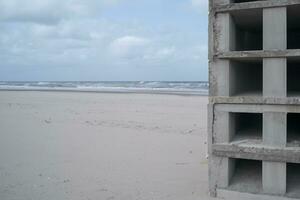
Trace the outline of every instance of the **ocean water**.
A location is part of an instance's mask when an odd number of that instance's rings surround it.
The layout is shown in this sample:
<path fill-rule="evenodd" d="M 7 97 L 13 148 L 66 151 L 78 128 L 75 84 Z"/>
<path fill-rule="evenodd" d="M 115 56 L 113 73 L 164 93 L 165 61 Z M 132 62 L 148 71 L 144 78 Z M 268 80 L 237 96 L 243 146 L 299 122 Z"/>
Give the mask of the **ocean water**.
<path fill-rule="evenodd" d="M 94 82 L 86 81 L 75 81 L 59 82 L 55 81 L 49 82 L 42 82 L 38 81 L 34 82 L 6 82 L 2 81 L 0 84 L 0 90 L 39 90 L 72 91 L 81 91 L 104 92 L 115 92 L 154 93 L 163 93 L 180 94 L 203 95 L 208 95 L 208 82 L 202 81 L 184 82 L 174 81 L 176 82 L 166 81 L 92 81 Z"/>

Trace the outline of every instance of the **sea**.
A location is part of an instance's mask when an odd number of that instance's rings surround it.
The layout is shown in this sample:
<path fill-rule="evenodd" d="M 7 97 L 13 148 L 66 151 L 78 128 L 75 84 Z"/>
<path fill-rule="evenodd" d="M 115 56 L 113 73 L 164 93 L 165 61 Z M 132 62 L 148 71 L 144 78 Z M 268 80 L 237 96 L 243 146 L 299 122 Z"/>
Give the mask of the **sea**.
<path fill-rule="evenodd" d="M 125 93 L 149 93 L 170 94 L 193 95 L 208 95 L 208 90 L 209 84 L 205 81 L 21 81 L 0 81 L 0 90 L 33 91 L 71 91 L 90 92 Z"/>

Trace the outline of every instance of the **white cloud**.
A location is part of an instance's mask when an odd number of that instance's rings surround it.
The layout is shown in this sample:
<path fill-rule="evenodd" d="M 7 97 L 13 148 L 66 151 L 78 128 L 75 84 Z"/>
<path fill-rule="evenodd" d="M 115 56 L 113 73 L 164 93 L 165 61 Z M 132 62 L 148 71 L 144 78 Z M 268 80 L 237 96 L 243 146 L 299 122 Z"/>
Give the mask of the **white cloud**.
<path fill-rule="evenodd" d="M 115 13 L 102 12 L 109 7 L 117 4 L 123 0 L 0 0 L 0 58 L 1 62 L 0 69 L 7 69 L 11 68 L 16 70 L 23 66 L 31 67 L 44 73 L 46 78 L 50 70 L 70 69 L 80 77 L 82 70 L 78 70 L 81 66 L 88 67 L 91 71 L 84 71 L 92 75 L 101 73 L 105 79 L 107 74 L 116 74 L 121 70 L 130 77 L 132 70 L 145 70 L 151 72 L 152 68 L 159 71 L 168 69 L 172 72 L 177 69 L 193 66 L 198 67 L 207 65 L 206 27 L 203 34 L 193 29 L 197 24 L 189 30 L 185 30 L 186 26 L 179 20 L 178 27 L 169 26 L 169 22 L 157 22 L 158 18 L 153 18 L 154 25 L 136 17 L 128 17 L 126 13 L 116 13 L 123 7 L 112 9 Z M 188 0 L 184 4 L 199 10 L 206 10 L 206 0 Z M 6 76 L 0 73 L 0 78 Z M 157 7 L 151 9 L 155 12 Z"/>
<path fill-rule="evenodd" d="M 166 47 L 168 48 L 164 48 L 158 51 L 157 54 L 159 57 L 165 57 L 173 55 L 175 51 L 175 47 Z"/>
<path fill-rule="evenodd" d="M 191 0 L 191 2 L 192 6 L 198 10 L 199 11 L 204 13 L 206 12 L 207 14 L 208 10 L 208 0 Z"/>
<path fill-rule="evenodd" d="M 132 58 L 141 56 L 146 48 L 146 46 L 151 42 L 147 39 L 142 37 L 132 36 L 124 36 L 114 40 L 110 45 L 110 51 L 116 56 L 126 58 Z"/>
<path fill-rule="evenodd" d="M 82 17 L 87 16 L 91 16 L 97 14 L 101 11 L 103 7 L 108 6 L 114 5 L 121 0 L 0 0 L 0 20 L 5 21 L 28 22 L 51 25 L 49 24 L 56 24 L 62 20 L 68 18 L 77 16 Z"/>

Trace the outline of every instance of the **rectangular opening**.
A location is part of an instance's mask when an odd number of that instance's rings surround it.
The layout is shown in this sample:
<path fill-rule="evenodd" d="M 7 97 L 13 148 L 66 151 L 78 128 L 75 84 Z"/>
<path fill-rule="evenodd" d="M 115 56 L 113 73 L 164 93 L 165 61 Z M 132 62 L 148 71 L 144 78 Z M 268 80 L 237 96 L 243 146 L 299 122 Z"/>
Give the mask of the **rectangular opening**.
<path fill-rule="evenodd" d="M 290 146 L 296 147 L 300 147 L 300 113 L 288 113 L 287 118 L 287 145 Z"/>
<path fill-rule="evenodd" d="M 253 193 L 261 193 L 262 191 L 262 161 L 253 160 L 239 159 L 234 159 L 234 168 L 232 173 L 232 177 L 230 181 L 229 189 L 242 192 Z"/>
<path fill-rule="evenodd" d="M 289 197 L 296 198 L 300 198 L 300 164 L 292 163 L 287 163 L 287 196 Z"/>
<path fill-rule="evenodd" d="M 300 49 L 300 25 L 299 21 L 300 19 L 300 15 L 299 8 L 300 10 L 300 5 L 295 5 L 287 7 L 287 48 L 290 49 Z"/>
<path fill-rule="evenodd" d="M 300 96 L 300 59 L 298 58 L 292 58 L 294 59 L 289 58 L 287 61 L 287 96 Z M 300 35 L 299 36 L 300 38 Z"/>
<path fill-rule="evenodd" d="M 263 33 L 262 30 L 262 10 L 260 9 L 251 9 L 249 10 L 240 10 L 231 12 L 231 21 L 230 32 L 231 36 L 230 47 L 231 51 L 243 51 L 258 50 L 262 50 Z"/>
<path fill-rule="evenodd" d="M 231 113 L 230 120 L 231 120 L 230 125 L 231 125 L 230 129 L 232 134 L 232 141 L 243 141 L 251 143 L 261 143 L 262 141 L 262 131 L 263 117 L 262 113 Z"/>
<path fill-rule="evenodd" d="M 239 61 L 231 61 L 230 66 L 230 72 L 229 76 L 230 86 L 230 95 L 233 96 L 261 96 L 262 94 L 263 82 L 263 64 L 262 60 L 241 60 Z"/>

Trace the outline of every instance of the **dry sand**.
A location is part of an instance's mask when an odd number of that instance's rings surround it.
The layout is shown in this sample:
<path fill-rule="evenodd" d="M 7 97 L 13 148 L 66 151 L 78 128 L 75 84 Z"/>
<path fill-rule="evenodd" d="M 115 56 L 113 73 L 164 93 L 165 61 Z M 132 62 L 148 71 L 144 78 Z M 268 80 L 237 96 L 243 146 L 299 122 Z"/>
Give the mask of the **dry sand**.
<path fill-rule="evenodd" d="M 0 97 L 0 200 L 143 200 L 199 200 L 210 199 L 208 195 L 208 188 L 206 149 L 206 113 L 207 97 L 145 94 L 113 94 L 66 92 L 17 92 L 1 91 Z"/>

